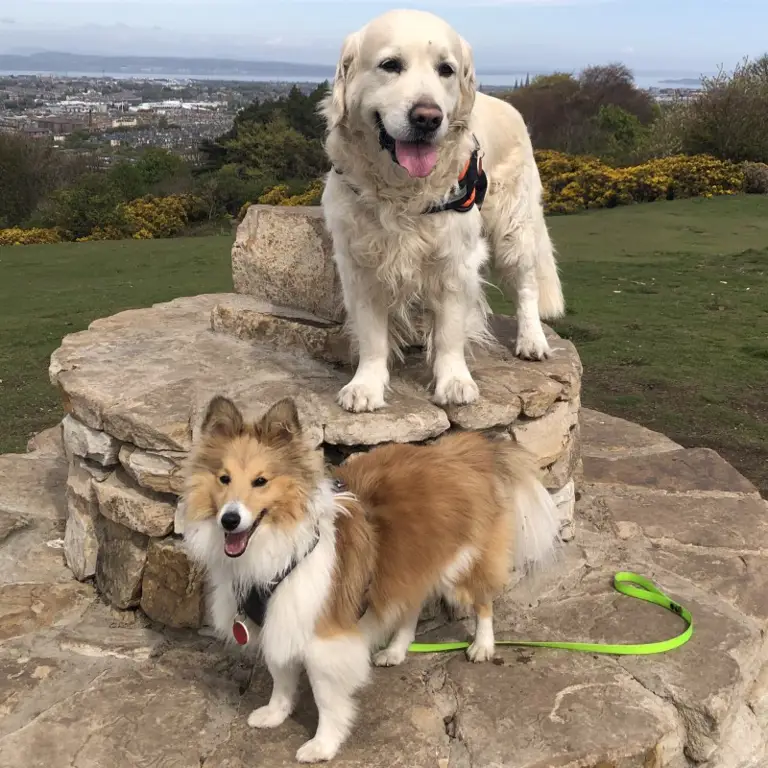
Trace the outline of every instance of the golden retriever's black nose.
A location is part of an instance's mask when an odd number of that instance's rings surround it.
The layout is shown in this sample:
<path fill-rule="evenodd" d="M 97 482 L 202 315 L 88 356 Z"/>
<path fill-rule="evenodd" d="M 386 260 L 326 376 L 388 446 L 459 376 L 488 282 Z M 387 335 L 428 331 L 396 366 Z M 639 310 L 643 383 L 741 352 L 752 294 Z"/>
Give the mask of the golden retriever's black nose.
<path fill-rule="evenodd" d="M 433 103 L 422 102 L 414 105 L 409 113 L 409 121 L 412 127 L 417 130 L 425 133 L 437 130 L 440 126 L 443 119 L 443 115 L 442 111 L 438 105 Z"/>

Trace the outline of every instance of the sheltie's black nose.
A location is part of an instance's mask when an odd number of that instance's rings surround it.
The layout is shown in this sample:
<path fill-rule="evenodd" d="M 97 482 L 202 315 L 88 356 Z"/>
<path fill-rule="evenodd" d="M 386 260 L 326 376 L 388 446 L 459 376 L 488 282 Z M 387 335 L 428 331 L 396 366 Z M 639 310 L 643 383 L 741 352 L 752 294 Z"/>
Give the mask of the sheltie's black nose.
<path fill-rule="evenodd" d="M 241 520 L 239 512 L 231 510 L 227 510 L 221 517 L 220 523 L 225 530 L 230 532 L 236 530 L 240 524 Z"/>

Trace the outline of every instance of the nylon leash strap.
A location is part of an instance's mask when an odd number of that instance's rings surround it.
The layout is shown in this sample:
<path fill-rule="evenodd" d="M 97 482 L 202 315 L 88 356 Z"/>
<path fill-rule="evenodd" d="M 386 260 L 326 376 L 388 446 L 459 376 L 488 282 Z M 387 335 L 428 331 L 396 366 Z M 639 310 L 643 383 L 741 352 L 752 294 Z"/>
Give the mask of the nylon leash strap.
<path fill-rule="evenodd" d="M 658 605 L 683 619 L 688 627 L 680 634 L 668 640 L 642 644 L 611 644 L 553 641 L 496 640 L 496 646 L 534 647 L 566 650 L 598 654 L 635 656 L 665 653 L 680 647 L 687 643 L 693 635 L 693 622 L 691 613 L 683 606 L 673 601 L 650 580 L 640 575 L 630 572 L 619 572 L 614 577 L 613 587 L 620 593 L 629 597 Z M 466 649 L 470 646 L 470 642 L 443 642 L 441 643 L 412 643 L 409 647 L 409 651 L 415 653 L 434 653 Z"/>

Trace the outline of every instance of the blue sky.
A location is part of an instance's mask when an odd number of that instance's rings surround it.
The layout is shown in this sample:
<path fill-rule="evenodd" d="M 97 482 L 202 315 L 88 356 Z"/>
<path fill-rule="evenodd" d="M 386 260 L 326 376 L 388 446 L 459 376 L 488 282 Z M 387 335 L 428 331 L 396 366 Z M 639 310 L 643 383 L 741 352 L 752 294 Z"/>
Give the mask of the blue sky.
<path fill-rule="evenodd" d="M 479 68 L 544 71 L 578 68 L 588 64 L 621 59 L 637 71 L 712 72 L 721 64 L 730 69 L 743 55 L 756 56 L 768 49 L 768 0 L 423 0 L 419 3 L 400 2 L 305 0 L 33 0 L 1 0 L 0 5 L 0 52 L 54 49 L 74 52 L 203 56 L 333 63 L 343 36 L 379 13 L 393 7 L 419 7 L 437 12 L 453 24 L 473 44 Z"/>

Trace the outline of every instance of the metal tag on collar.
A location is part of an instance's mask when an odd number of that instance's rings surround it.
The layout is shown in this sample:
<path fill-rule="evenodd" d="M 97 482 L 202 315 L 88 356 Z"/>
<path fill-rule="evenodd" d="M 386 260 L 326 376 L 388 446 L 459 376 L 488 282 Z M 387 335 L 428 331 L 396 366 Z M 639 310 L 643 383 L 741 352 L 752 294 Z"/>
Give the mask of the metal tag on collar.
<path fill-rule="evenodd" d="M 250 634 L 243 616 L 237 616 L 233 622 L 232 629 L 232 634 L 235 641 L 238 645 L 243 646 L 247 645 L 250 639 Z"/>

